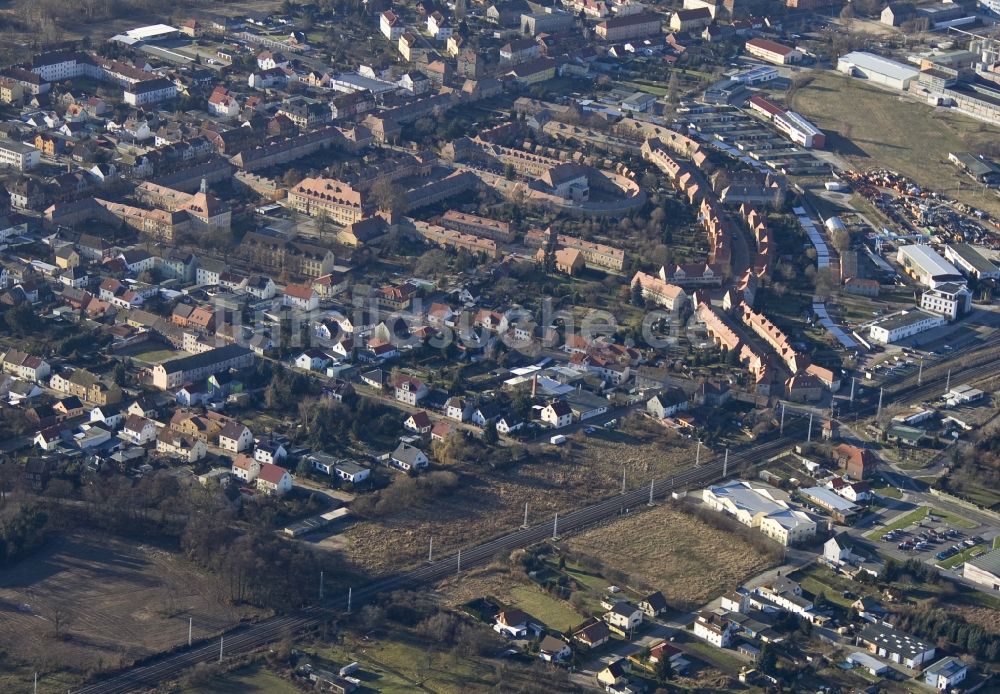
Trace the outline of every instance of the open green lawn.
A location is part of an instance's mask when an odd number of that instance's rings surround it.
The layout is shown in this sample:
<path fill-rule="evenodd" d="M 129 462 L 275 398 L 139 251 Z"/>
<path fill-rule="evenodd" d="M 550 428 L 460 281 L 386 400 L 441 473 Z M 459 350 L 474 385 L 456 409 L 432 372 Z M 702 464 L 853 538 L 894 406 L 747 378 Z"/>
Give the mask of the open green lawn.
<path fill-rule="evenodd" d="M 260 665 L 254 665 L 213 679 L 208 683 L 179 690 L 184 694 L 297 694 L 300 690 Z"/>
<path fill-rule="evenodd" d="M 332 646 L 319 650 L 317 654 L 336 664 L 359 662 L 360 669 L 354 676 L 362 681 L 364 692 L 380 692 L 384 694 L 402 694 L 420 690 L 449 694 L 459 694 L 466 691 L 491 689 L 494 682 L 494 670 L 486 663 L 477 659 L 429 649 L 418 642 L 404 639 L 381 640 Z"/>
<path fill-rule="evenodd" d="M 864 586 L 845 577 L 834 573 L 826 567 L 814 564 L 790 575 L 795 580 L 799 581 L 804 590 L 810 593 L 814 598 L 822 593 L 833 603 L 840 605 L 846 608 L 850 606 L 856 598 L 846 598 L 841 596 L 844 591 L 849 591 L 860 594 L 864 590 Z"/>
<path fill-rule="evenodd" d="M 951 525 L 969 529 L 975 528 L 980 525 L 963 517 L 935 508 L 931 508 L 930 514 L 933 518 L 941 520 Z"/>
<path fill-rule="evenodd" d="M 685 652 L 730 674 L 738 674 L 747 663 L 736 655 L 734 651 L 716 648 L 710 644 L 692 636 L 690 640 L 684 643 L 681 647 Z"/>
<path fill-rule="evenodd" d="M 827 149 L 839 154 L 861 169 L 884 167 L 899 171 L 921 185 L 956 197 L 995 214 L 1000 212 L 1000 202 L 995 198 L 984 198 L 970 187 L 962 192 L 956 189 L 964 177 L 947 158 L 949 152 L 975 150 L 978 143 L 997 139 L 1000 131 L 995 127 L 944 109 L 936 109 L 852 78 L 830 71 L 812 71 L 812 83 L 797 90 L 791 100 L 791 106 L 826 132 Z"/>
<path fill-rule="evenodd" d="M 986 544 L 980 544 L 967 549 L 945 560 L 938 562 L 938 566 L 945 569 L 949 569 L 985 552 L 988 548 Z"/>
<path fill-rule="evenodd" d="M 508 597 L 508 601 L 542 622 L 551 629 L 559 631 L 567 631 L 578 625 L 584 621 L 584 617 L 565 601 L 553 597 L 545 593 L 539 588 L 532 585 L 518 586 L 512 589 Z"/>
<path fill-rule="evenodd" d="M 886 525 L 866 533 L 865 537 L 872 540 L 879 540 L 881 536 L 892 530 L 904 529 L 926 518 L 930 510 L 930 507 L 920 507 L 910 512 L 903 515 Z"/>
<path fill-rule="evenodd" d="M 159 349 L 157 350 L 152 350 L 138 354 L 132 357 L 134 360 L 150 364 L 157 364 L 170 359 L 186 356 L 187 353 L 168 349 Z"/>
<path fill-rule="evenodd" d="M 878 487 L 873 489 L 873 491 L 881 496 L 889 498 L 898 499 L 902 499 L 902 492 L 898 488 L 890 486 L 885 486 L 883 487 Z"/>
<path fill-rule="evenodd" d="M 664 87 L 655 85 L 650 83 L 630 82 L 623 82 L 622 85 L 647 93 L 657 96 L 666 96 L 668 90 Z"/>

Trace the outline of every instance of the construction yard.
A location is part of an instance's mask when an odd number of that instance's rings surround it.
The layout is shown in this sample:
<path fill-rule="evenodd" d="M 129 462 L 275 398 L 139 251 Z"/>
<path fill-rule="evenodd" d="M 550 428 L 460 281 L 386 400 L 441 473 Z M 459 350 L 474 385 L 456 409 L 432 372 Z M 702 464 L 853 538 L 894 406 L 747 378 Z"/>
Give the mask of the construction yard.
<path fill-rule="evenodd" d="M 687 439 L 679 439 L 667 445 L 652 434 L 636 433 L 636 444 L 626 443 L 622 432 L 602 432 L 581 444 L 571 441 L 555 451 L 541 450 L 531 461 L 503 470 L 480 468 L 463 470 L 459 492 L 435 499 L 433 503 L 355 524 L 327 545 L 344 552 L 350 560 L 365 570 L 376 573 L 399 569 L 425 561 L 432 536 L 436 556 L 441 556 L 514 530 L 522 524 L 527 502 L 530 523 L 550 521 L 556 512 L 567 512 L 620 491 L 623 469 L 628 487 L 642 486 L 653 476 L 663 478 L 692 466 L 694 453 Z M 702 449 L 702 462 L 709 455 Z"/>
<path fill-rule="evenodd" d="M 827 136 L 827 149 L 841 156 L 858 169 L 888 168 L 903 174 L 928 189 L 943 193 L 984 210 L 995 216 L 1000 216 L 1000 201 L 994 196 L 983 196 L 977 187 L 948 160 L 948 152 L 975 151 L 977 144 L 1000 137 L 1000 129 L 946 109 L 933 107 L 831 71 L 814 71 L 808 74 L 813 80 L 795 91 L 790 105 L 824 130 Z M 966 185 L 959 191 L 959 182 Z"/>
<path fill-rule="evenodd" d="M 105 536 L 98 538 L 83 533 L 50 541 L 43 549 L 0 574 L 0 647 L 4 655 L 0 692 L 28 691 L 32 671 L 40 672 L 39 692 L 66 691 L 68 684 L 90 672 L 116 668 L 187 642 L 189 617 L 193 617 L 193 638 L 199 639 L 222 631 L 254 611 L 225 605 L 216 596 L 213 579 L 193 569 L 174 553 L 148 546 L 136 545 Z"/>

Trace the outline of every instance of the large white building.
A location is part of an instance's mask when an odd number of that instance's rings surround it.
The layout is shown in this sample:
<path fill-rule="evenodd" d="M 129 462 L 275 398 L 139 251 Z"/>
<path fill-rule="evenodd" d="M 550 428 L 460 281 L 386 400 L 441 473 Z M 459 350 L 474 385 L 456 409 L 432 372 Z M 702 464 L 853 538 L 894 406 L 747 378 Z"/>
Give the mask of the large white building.
<path fill-rule="evenodd" d="M 1000 279 L 1000 268 L 986 257 L 976 248 L 968 244 L 952 244 L 945 247 L 944 258 L 954 264 L 963 274 L 980 279 Z"/>
<path fill-rule="evenodd" d="M 905 64 L 870 53 L 859 51 L 854 51 L 841 56 L 838 61 L 837 70 L 851 76 L 868 80 L 877 84 L 899 90 L 906 90 L 909 86 L 919 75 L 919 70 Z"/>
<path fill-rule="evenodd" d="M 785 546 L 796 544 L 814 537 L 817 530 L 816 523 L 806 513 L 792 509 L 788 496 L 783 492 L 767 485 L 741 480 L 734 480 L 703 489 L 703 501 L 711 509 L 729 514 L 745 525 L 758 529 L 768 537 Z"/>
<path fill-rule="evenodd" d="M 970 559 L 964 563 L 963 576 L 968 579 L 993 591 L 1000 591 L 1000 549 L 995 549 Z"/>
<path fill-rule="evenodd" d="M 965 284 L 965 280 L 957 268 L 943 258 L 928 245 L 906 245 L 899 247 L 897 254 L 897 261 L 910 276 L 925 286 L 935 289 L 939 284 L 950 283 Z"/>
<path fill-rule="evenodd" d="M 869 335 L 873 341 L 883 344 L 891 344 L 903 339 L 945 324 L 946 320 L 943 316 L 934 314 L 918 309 L 913 309 L 888 316 L 872 324 L 869 330 Z"/>
<path fill-rule="evenodd" d="M 40 151 L 35 147 L 14 140 L 4 139 L 0 139 L 0 166 L 10 167 L 20 171 L 28 170 L 37 166 L 40 160 Z"/>
<path fill-rule="evenodd" d="M 948 320 L 953 320 L 966 313 L 971 309 L 972 294 L 964 284 L 950 283 L 943 283 L 933 289 L 929 289 L 922 293 L 920 307 L 925 310 L 945 316 Z"/>
<path fill-rule="evenodd" d="M 798 113 L 791 111 L 786 111 L 774 116 L 772 121 L 776 129 L 786 134 L 791 141 L 807 149 L 813 148 L 822 149 L 825 144 L 825 133 Z"/>

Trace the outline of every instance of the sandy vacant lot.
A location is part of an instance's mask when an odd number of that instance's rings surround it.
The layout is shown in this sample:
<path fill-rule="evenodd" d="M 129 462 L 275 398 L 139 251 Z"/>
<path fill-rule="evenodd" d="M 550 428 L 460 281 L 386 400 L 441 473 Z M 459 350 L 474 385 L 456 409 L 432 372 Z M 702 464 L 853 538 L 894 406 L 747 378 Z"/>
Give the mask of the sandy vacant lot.
<path fill-rule="evenodd" d="M 216 633 L 238 621 L 245 612 L 217 601 L 210 578 L 197 572 L 174 554 L 155 548 L 130 544 L 117 539 L 80 534 L 51 541 L 44 549 L 0 573 L 0 647 L 10 661 L 41 669 L 82 671 L 115 667 L 187 641 L 188 617 L 193 617 L 194 639 Z M 10 690 L 0 675 L 0 690 Z"/>
<path fill-rule="evenodd" d="M 749 577 L 761 572 L 772 563 L 765 555 L 740 538 L 706 524 L 692 515 L 671 506 L 660 506 L 650 511 L 622 519 L 569 539 L 567 543 L 571 550 L 598 558 L 606 567 L 621 570 L 630 576 L 632 580 L 663 591 L 668 600 L 702 602 L 735 587 Z"/>

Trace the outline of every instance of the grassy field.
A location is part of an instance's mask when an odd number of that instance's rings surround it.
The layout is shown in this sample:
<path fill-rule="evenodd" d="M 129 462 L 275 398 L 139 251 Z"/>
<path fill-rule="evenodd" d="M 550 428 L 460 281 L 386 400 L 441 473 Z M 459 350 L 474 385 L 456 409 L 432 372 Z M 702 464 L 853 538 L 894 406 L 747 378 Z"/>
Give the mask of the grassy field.
<path fill-rule="evenodd" d="M 892 522 L 875 530 L 871 531 L 865 535 L 868 539 L 877 540 L 883 535 L 893 530 L 904 529 L 926 518 L 930 510 L 930 507 L 920 507 L 898 518 Z"/>
<path fill-rule="evenodd" d="M 972 529 L 978 527 L 978 523 L 969 520 L 963 517 L 935 508 L 930 508 L 930 514 L 934 519 L 943 521 L 951 525 L 968 529 Z"/>
<path fill-rule="evenodd" d="M 865 83 L 836 73 L 815 71 L 813 82 L 795 92 L 790 104 L 827 133 L 827 149 L 842 156 L 859 168 L 886 167 L 903 173 L 921 185 L 953 196 L 995 214 L 1000 214 L 1000 200 L 975 194 L 973 189 L 958 191 L 958 183 L 967 179 L 947 159 L 948 152 L 973 150 L 976 143 L 1000 136 L 1000 129 L 943 109 L 937 109 L 898 96 Z"/>
<path fill-rule="evenodd" d="M 369 522 L 354 524 L 341 532 L 344 550 L 353 562 L 370 571 L 393 571 L 425 561 L 429 541 L 432 536 L 436 553 L 452 552 L 467 546 L 472 538 L 481 541 L 516 529 L 523 521 L 524 502 L 529 504 L 529 522 L 551 521 L 555 512 L 563 513 L 620 491 L 623 468 L 629 487 L 647 484 L 651 476 L 661 479 L 686 468 L 694 457 L 694 448 L 687 439 L 668 440 L 661 432 L 605 432 L 588 438 L 584 445 L 572 441 L 553 454 L 539 452 L 533 461 L 502 470 L 486 470 L 473 466 L 455 471 L 464 472 L 462 492 L 438 499 L 433 505 L 406 509 Z M 703 448 L 702 461 L 709 460 Z"/>
<path fill-rule="evenodd" d="M 873 491 L 881 496 L 894 499 L 902 499 L 902 492 L 898 488 L 890 486 L 885 486 L 883 487 L 874 488 Z"/>
<path fill-rule="evenodd" d="M 194 637 L 198 639 L 212 635 L 235 623 L 246 611 L 220 603 L 212 578 L 195 571 L 171 552 L 107 537 L 95 538 L 83 534 L 54 540 L 30 558 L 0 572 L 0 647 L 8 659 L 2 669 L 10 674 L 10 663 L 23 663 L 45 673 L 62 671 L 74 673 L 120 667 L 140 658 L 186 642 L 189 615 L 194 617 Z M 19 691 L 4 685 L 0 679 L 1 691 Z"/>
<path fill-rule="evenodd" d="M 980 544 L 967 549 L 942 561 L 938 562 L 938 566 L 942 568 L 949 569 L 962 563 L 985 552 L 988 548 L 986 544 Z"/>
<path fill-rule="evenodd" d="M 567 631 L 583 622 L 585 618 L 566 602 L 546 594 L 540 589 L 532 585 L 526 585 L 513 588 L 508 595 L 498 597 L 523 610 L 543 622 L 548 628 L 560 631 Z"/>
<path fill-rule="evenodd" d="M 136 361 L 142 362 L 148 364 L 154 365 L 170 359 L 186 356 L 188 353 L 167 349 L 152 350 L 138 354 L 132 357 Z"/>
<path fill-rule="evenodd" d="M 314 650 L 317 654 L 337 664 L 359 662 L 360 669 L 354 676 L 362 681 L 364 692 L 380 692 L 384 694 L 402 694 L 420 690 L 445 694 L 489 690 L 495 683 L 495 670 L 488 662 L 428 648 L 427 644 L 402 638 L 369 640 L 362 642 L 348 635 L 341 644 Z"/>
<path fill-rule="evenodd" d="M 832 602 L 847 608 L 853 603 L 854 599 L 841 597 L 844 590 L 857 591 L 857 584 L 850 580 L 835 574 L 827 568 L 818 565 L 814 565 L 797 573 L 791 575 L 799 581 L 804 590 L 812 594 L 814 598 L 822 593 Z"/>
<path fill-rule="evenodd" d="M 570 539 L 567 544 L 572 551 L 598 558 L 607 567 L 621 570 L 630 576 L 631 582 L 662 590 L 671 601 L 702 602 L 736 586 L 748 577 L 756 574 L 772 564 L 770 557 L 739 537 L 711 526 L 692 515 L 669 505 L 665 505 L 590 531 Z"/>
<path fill-rule="evenodd" d="M 180 690 L 180 694 L 296 694 L 302 691 L 292 684 L 271 672 L 261 665 L 255 665 L 215 678 L 207 683 Z"/>

